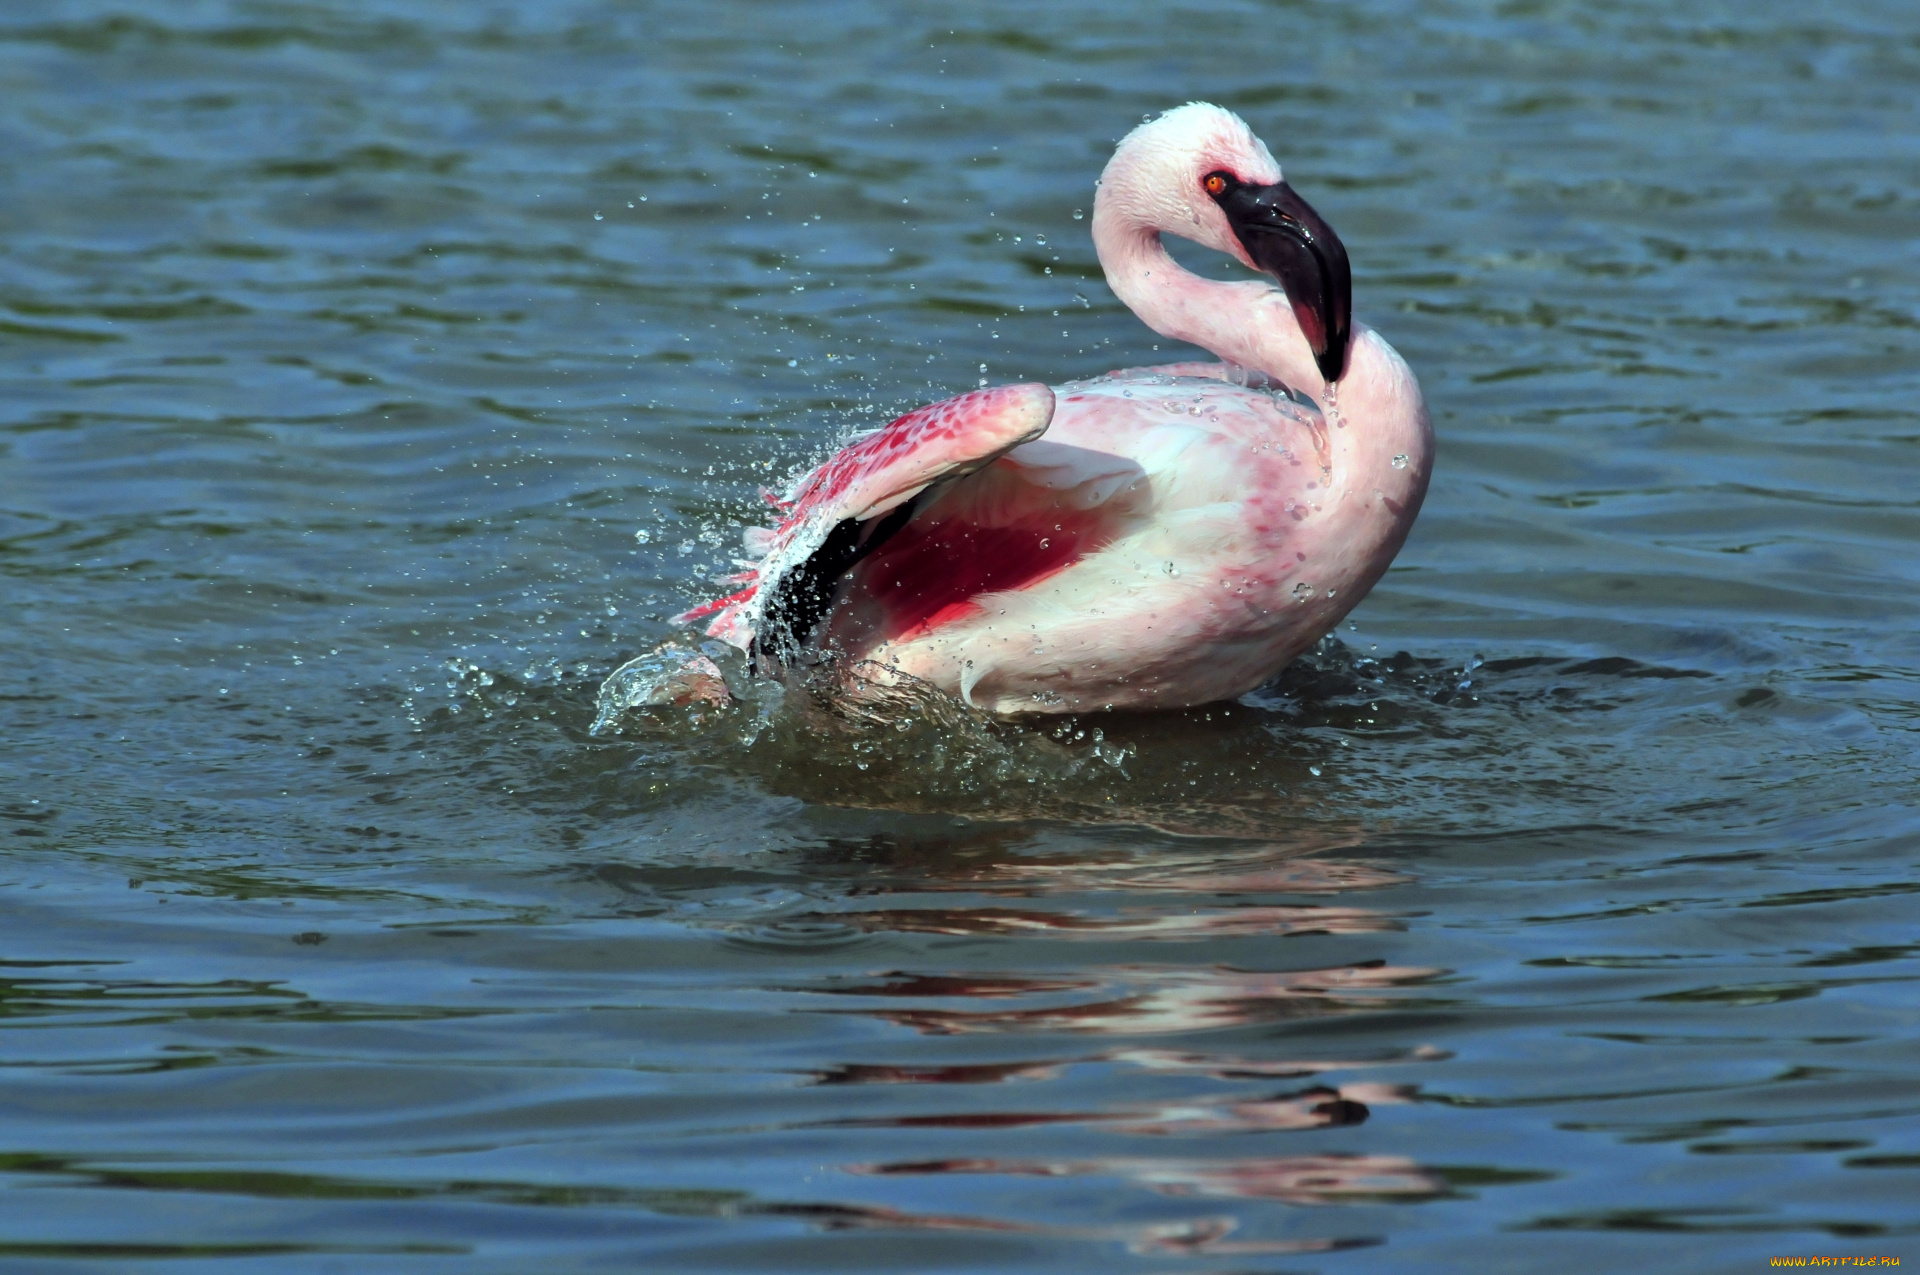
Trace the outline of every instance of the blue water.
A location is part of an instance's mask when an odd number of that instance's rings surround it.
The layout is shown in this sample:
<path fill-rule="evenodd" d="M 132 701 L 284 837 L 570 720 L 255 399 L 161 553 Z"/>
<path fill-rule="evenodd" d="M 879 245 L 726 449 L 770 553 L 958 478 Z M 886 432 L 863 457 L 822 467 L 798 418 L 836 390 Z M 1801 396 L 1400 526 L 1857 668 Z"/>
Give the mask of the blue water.
<path fill-rule="evenodd" d="M 1907 4 L 1550 3 L 859 5 L 11 0 L 0 28 L 0 1251 L 0 1271 L 455 1272 L 808 1269 L 1207 1272 L 1754 1270 L 1776 1254 L 1920 1256 L 1920 636 L 1920 24 Z M 641 716 L 593 737 L 594 688 L 724 570 L 758 495 L 859 427 L 978 382 L 1069 379 L 1181 356 L 1105 291 L 1081 216 L 1112 143 L 1145 114 L 1196 97 L 1241 110 L 1350 248 L 1357 308 L 1419 371 L 1441 439 L 1433 491 L 1406 551 L 1335 641 L 1239 703 L 1164 715 L 999 724 L 932 703 L 865 717 L 803 695 Z"/>

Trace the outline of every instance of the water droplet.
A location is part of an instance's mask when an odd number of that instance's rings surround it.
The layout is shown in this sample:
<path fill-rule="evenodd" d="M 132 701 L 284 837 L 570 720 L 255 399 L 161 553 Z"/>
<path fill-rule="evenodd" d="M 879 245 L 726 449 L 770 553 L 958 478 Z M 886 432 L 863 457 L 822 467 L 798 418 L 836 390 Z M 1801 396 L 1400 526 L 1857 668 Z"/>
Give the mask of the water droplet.
<path fill-rule="evenodd" d="M 1409 457 L 1405 454 L 1397 454 L 1392 459 L 1391 464 L 1393 468 L 1397 470 L 1406 468 L 1409 462 Z"/>
<path fill-rule="evenodd" d="M 1047 538 L 1042 538 L 1039 542 L 1039 547 L 1043 549 L 1049 547 L 1051 541 Z"/>
<path fill-rule="evenodd" d="M 1083 210 L 1077 208 L 1073 211 L 1072 216 L 1075 221 L 1079 221 L 1083 219 L 1084 215 Z"/>
<path fill-rule="evenodd" d="M 636 204 L 632 201 L 628 201 L 626 206 L 630 209 L 634 209 Z"/>
<path fill-rule="evenodd" d="M 649 543 L 651 539 L 651 532 L 647 529 L 639 529 L 634 534 L 636 541 L 641 544 Z"/>
<path fill-rule="evenodd" d="M 1298 601 L 1304 601 L 1314 595 L 1314 587 L 1309 583 L 1303 581 L 1296 584 L 1291 592 L 1293 597 Z"/>
<path fill-rule="evenodd" d="M 797 367 L 798 363 L 797 359 L 789 359 L 786 365 L 792 368 Z"/>
<path fill-rule="evenodd" d="M 1036 235 L 1035 240 L 1037 246 L 1047 246 L 1047 239 L 1042 235 Z"/>
<path fill-rule="evenodd" d="M 601 221 L 605 219 L 603 213 L 596 211 L 593 215 L 593 219 L 596 221 Z"/>
<path fill-rule="evenodd" d="M 1322 773 L 1320 766 L 1309 766 L 1309 773 L 1318 778 Z"/>

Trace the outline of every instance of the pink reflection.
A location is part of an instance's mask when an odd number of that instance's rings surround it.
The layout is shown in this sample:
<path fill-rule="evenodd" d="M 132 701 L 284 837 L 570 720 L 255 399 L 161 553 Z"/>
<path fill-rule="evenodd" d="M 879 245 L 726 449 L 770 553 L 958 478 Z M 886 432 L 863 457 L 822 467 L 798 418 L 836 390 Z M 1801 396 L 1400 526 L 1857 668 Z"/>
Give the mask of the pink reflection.
<path fill-rule="evenodd" d="M 1156 892 L 1161 891 L 1217 893 L 1334 893 L 1401 885 L 1415 879 L 1368 862 L 1291 856 L 1235 862 L 1232 858 L 1213 855 L 1181 863 L 1159 859 L 1147 867 L 1136 861 L 1089 863 L 1004 862 L 995 866 L 994 875 L 1040 887 L 1043 892 L 1075 890 Z"/>
<path fill-rule="evenodd" d="M 1149 1158 L 1113 1158 L 1056 1162 L 989 1159 L 953 1159 L 850 1167 L 852 1172 L 885 1175 L 918 1174 L 992 1174 L 1053 1177 L 1097 1175 L 1123 1178 L 1171 1196 L 1275 1200 L 1300 1205 L 1330 1205 L 1438 1197 L 1449 1190 L 1445 1180 L 1406 1157 L 1380 1155 L 1309 1155 L 1231 1160 L 1184 1160 Z"/>
<path fill-rule="evenodd" d="M 1380 1241 L 1368 1239 L 1309 1238 L 1289 1240 L 1232 1240 L 1227 1238 L 1237 1226 L 1235 1219 L 1208 1219 L 1170 1227 L 1154 1228 L 1147 1234 L 1129 1244 L 1135 1251 L 1143 1253 L 1169 1252 L 1185 1256 L 1229 1256 L 1322 1253 L 1367 1246 Z"/>
<path fill-rule="evenodd" d="M 1123 1049 L 1063 1058 L 938 1066 L 905 1064 L 851 1063 L 813 1072 L 818 1084 L 988 1084 L 1019 1080 L 1057 1079 L 1061 1067 L 1107 1063 L 1119 1064 L 1156 1072 L 1195 1074 L 1225 1080 L 1302 1078 L 1332 1072 L 1446 1060 L 1453 1054 L 1427 1044 L 1409 1050 L 1367 1058 L 1337 1059 L 1262 1059 L 1169 1050 Z M 1343 1093 L 1370 1104 L 1401 1102 L 1404 1086 L 1362 1084 L 1345 1086 Z"/>
<path fill-rule="evenodd" d="M 1086 990 L 1097 986 L 1096 980 L 1088 978 L 1043 978 L 956 974 L 950 975 L 920 975 L 897 972 L 878 976 L 883 982 L 854 984 L 829 983 L 803 989 L 818 994 L 894 997 L 957 998 L 998 998 L 1064 991 Z"/>
<path fill-rule="evenodd" d="M 1315 906 L 1252 906 L 1182 912 L 1127 910 L 1109 916 L 998 907 L 963 909 L 889 909 L 811 914 L 795 920 L 837 922 L 866 930 L 955 935 L 1047 934 L 1058 937 L 1182 939 L 1208 935 L 1274 935 L 1356 933 L 1394 931 L 1406 928 L 1399 918 L 1365 909 Z"/>
<path fill-rule="evenodd" d="M 1146 1135 L 1187 1135 L 1287 1131 L 1362 1124 L 1371 1114 L 1366 1104 L 1346 1095 L 1345 1091 L 1321 1086 L 1296 1094 L 1261 1099 L 1167 1106 L 1117 1124 L 1118 1131 Z"/>
<path fill-rule="evenodd" d="M 1122 1035 L 1168 1034 L 1207 1030 L 1287 1017 L 1338 1014 L 1381 1008 L 1383 1001 L 1365 996 L 1424 981 L 1446 973 L 1441 969 L 1367 963 L 1309 971 L 1255 972 L 1222 967 L 1190 968 L 1120 967 L 1115 974 L 1155 984 L 1146 991 L 1092 1002 L 991 1010 L 887 1009 L 871 1011 L 876 1017 L 931 1034 L 1044 1031 Z"/>
<path fill-rule="evenodd" d="M 818 1084 L 967 1084 L 998 1083 L 1013 1080 L 1048 1080 L 1058 1076 L 1058 1065 L 1046 1063 L 1005 1063 L 922 1067 L 878 1064 L 848 1064 L 815 1073 Z"/>
<path fill-rule="evenodd" d="M 797 1218 L 830 1230 L 889 1229 L 980 1232 L 1122 1243 L 1137 1252 L 1200 1255 L 1325 1252 L 1376 1242 L 1327 1238 L 1234 1241 L 1226 1238 L 1238 1228 L 1238 1219 L 1227 1217 L 1200 1218 L 1176 1222 L 1086 1227 L 1062 1227 L 966 1215 L 915 1213 L 872 1205 L 814 1204 L 778 1204 L 753 1207 L 757 1215 Z M 855 1172 L 894 1172 L 885 1168 Z"/>
<path fill-rule="evenodd" d="M 1445 1061 L 1453 1056 L 1451 1052 L 1427 1044 L 1411 1050 L 1380 1057 L 1338 1060 L 1278 1059 L 1253 1059 L 1235 1056 L 1164 1050 L 1119 1050 L 1095 1056 L 1085 1061 L 1108 1061 L 1128 1064 L 1151 1071 L 1204 1074 L 1220 1079 L 1285 1078 L 1315 1075 L 1321 1073 L 1417 1062 Z"/>
<path fill-rule="evenodd" d="M 829 1204 L 769 1204 L 754 1207 L 752 1211 L 759 1215 L 800 1218 L 830 1230 L 879 1228 L 1014 1233 L 1045 1233 L 1049 1228 L 977 1216 L 911 1213 L 882 1206 Z"/>
<path fill-rule="evenodd" d="M 1200 1100 L 1176 1104 L 1123 1106 L 1095 1111 L 970 1112 L 854 1119 L 832 1122 L 842 1127 L 998 1129 L 1069 1123 L 1100 1123 L 1119 1133 L 1155 1136 L 1187 1136 L 1306 1130 L 1362 1124 L 1370 1115 L 1369 1103 L 1405 1103 L 1414 1100 L 1414 1087 L 1369 1083 L 1337 1088 L 1320 1085 L 1302 1091 L 1263 1098 Z"/>

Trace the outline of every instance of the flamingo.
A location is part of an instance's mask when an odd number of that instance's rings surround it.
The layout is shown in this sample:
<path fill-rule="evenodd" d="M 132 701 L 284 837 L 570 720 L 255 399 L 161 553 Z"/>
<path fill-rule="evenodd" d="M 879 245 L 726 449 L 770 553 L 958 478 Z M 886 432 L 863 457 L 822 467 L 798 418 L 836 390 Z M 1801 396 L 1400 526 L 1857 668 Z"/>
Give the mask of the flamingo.
<path fill-rule="evenodd" d="M 1233 112 L 1193 102 L 1136 127 L 1119 144 L 1096 189 L 1091 235 L 1110 288 L 1156 333 L 1205 348 L 1223 361 L 1122 370 L 1058 386 L 1018 384 L 970 392 L 914 411 L 844 447 L 777 498 L 778 525 L 749 530 L 740 590 L 674 617 L 749 653 L 762 674 L 836 661 L 888 679 L 914 678 L 995 715 L 1184 707 L 1239 696 L 1260 685 L 1334 627 L 1380 578 L 1406 539 L 1429 484 L 1433 432 L 1414 373 L 1382 337 L 1352 319 L 1349 258 L 1334 230 L 1287 184 L 1269 150 Z M 1160 239 L 1171 233 L 1228 254 L 1279 283 L 1207 281 L 1175 263 Z"/>

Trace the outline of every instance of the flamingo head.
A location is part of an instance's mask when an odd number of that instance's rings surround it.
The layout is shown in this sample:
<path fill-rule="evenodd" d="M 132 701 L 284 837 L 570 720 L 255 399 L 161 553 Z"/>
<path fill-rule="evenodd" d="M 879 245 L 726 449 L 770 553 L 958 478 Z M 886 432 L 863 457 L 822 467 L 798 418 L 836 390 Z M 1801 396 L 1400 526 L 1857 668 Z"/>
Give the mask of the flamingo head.
<path fill-rule="evenodd" d="M 1219 106 L 1196 102 L 1173 109 L 1137 127 L 1122 140 L 1104 172 L 1095 200 L 1095 218 L 1128 222 L 1144 231 L 1172 233 L 1230 255 L 1249 267 L 1275 277 L 1285 293 L 1321 374 L 1330 385 L 1344 374 L 1351 331 L 1351 274 L 1345 247 L 1330 226 L 1283 180 L 1280 166 L 1243 120 Z"/>

